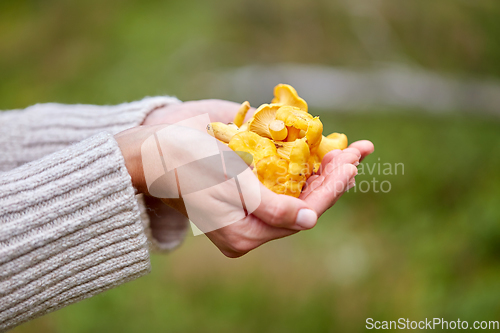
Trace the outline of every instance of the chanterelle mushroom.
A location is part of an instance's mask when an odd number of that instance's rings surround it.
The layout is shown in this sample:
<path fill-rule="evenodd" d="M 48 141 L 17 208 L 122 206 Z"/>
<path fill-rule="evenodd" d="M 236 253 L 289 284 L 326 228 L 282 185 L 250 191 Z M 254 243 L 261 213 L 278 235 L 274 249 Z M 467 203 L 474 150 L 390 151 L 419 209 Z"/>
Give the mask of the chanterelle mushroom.
<path fill-rule="evenodd" d="M 343 149 L 347 148 L 348 142 L 346 134 L 337 133 L 333 133 L 327 136 L 328 137 L 323 136 L 321 141 L 317 150 L 317 154 L 321 161 L 325 155 L 329 152 L 336 149 Z"/>
<path fill-rule="evenodd" d="M 311 150 L 315 151 L 316 147 L 320 144 L 322 137 L 323 126 L 318 117 L 313 117 L 308 113 L 301 110 L 299 108 L 287 106 L 282 106 L 276 113 L 276 119 L 281 120 L 289 127 L 289 134 L 286 141 L 294 141 L 300 137 L 300 132 L 304 131 L 307 142 Z"/>
<path fill-rule="evenodd" d="M 254 171 L 260 181 L 269 189 L 276 193 L 281 194 L 285 194 L 286 190 L 285 184 L 287 180 L 289 162 L 286 160 L 276 155 L 272 155 L 262 159 L 256 163 Z"/>
<path fill-rule="evenodd" d="M 275 86 L 274 93 L 275 97 L 270 104 L 264 104 L 259 107 L 251 119 L 243 123 L 250 106 L 248 102 L 242 104 L 233 122 L 227 125 L 220 123 L 211 123 L 208 128 L 212 135 L 224 142 L 228 142 L 228 146 L 239 154 L 246 163 L 254 166 L 253 171 L 260 181 L 268 188 L 277 193 L 298 197 L 309 176 L 319 171 L 324 156 L 330 151 L 336 149 L 345 149 L 347 145 L 347 138 L 344 134 L 334 133 L 326 137 L 322 135 L 323 125 L 319 118 L 309 114 L 307 104 L 297 93 L 293 87 L 285 84 Z"/>
<path fill-rule="evenodd" d="M 248 125 L 248 130 L 253 132 L 261 136 L 268 138 L 273 138 L 269 129 L 269 125 L 276 119 L 276 113 L 280 107 L 279 105 L 262 104 L 256 111 L 254 115 L 250 121 Z"/>
<path fill-rule="evenodd" d="M 245 131 L 234 135 L 229 142 L 229 148 L 237 152 L 240 151 L 248 153 L 253 156 L 253 160 L 252 164 L 256 164 L 260 160 L 268 156 L 276 155 L 277 151 L 275 146 L 273 142 L 269 139 L 262 137 L 255 133 L 249 131 Z M 244 161 L 248 163 L 248 161 Z"/>
<path fill-rule="evenodd" d="M 299 97 L 296 90 L 292 86 L 285 84 L 278 84 L 274 89 L 274 99 L 272 100 L 272 104 L 284 105 L 289 106 L 293 106 L 298 108 L 306 112 L 308 111 L 308 106 L 304 99 Z"/>
<path fill-rule="evenodd" d="M 222 123 L 220 122 L 213 122 L 215 123 L 208 124 L 207 127 L 207 131 L 208 133 L 224 143 L 228 143 L 234 135 L 238 133 L 238 129 L 231 125 Z"/>
<path fill-rule="evenodd" d="M 248 111 L 251 107 L 249 102 L 248 101 L 244 101 L 246 102 L 242 103 L 236 115 L 234 120 L 234 124 L 239 127 L 241 127 L 242 126 L 246 115 Z"/>

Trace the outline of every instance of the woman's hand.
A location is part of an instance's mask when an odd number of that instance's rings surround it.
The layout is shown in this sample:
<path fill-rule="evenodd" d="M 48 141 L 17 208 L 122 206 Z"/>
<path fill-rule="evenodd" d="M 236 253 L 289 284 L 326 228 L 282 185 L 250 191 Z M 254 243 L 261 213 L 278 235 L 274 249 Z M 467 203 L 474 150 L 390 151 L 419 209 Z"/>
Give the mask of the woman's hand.
<path fill-rule="evenodd" d="M 261 185 L 262 200 L 257 210 L 243 220 L 213 231 L 206 234 L 213 243 L 228 257 L 235 258 L 243 255 L 269 241 L 291 235 L 300 231 L 313 228 L 317 222 L 317 218 L 334 205 L 344 192 L 354 185 L 354 178 L 357 174 L 358 162 L 374 151 L 373 144 L 369 141 L 364 140 L 353 143 L 349 148 L 342 151 L 338 150 L 330 152 L 324 157 L 320 173 L 309 178 L 306 187 L 298 199 L 284 195 L 275 194 Z"/>
<path fill-rule="evenodd" d="M 305 189 L 299 198 L 276 194 L 266 188 L 256 179 L 261 198 L 259 206 L 250 214 L 236 222 L 206 233 L 213 243 L 228 257 L 238 257 L 271 240 L 287 236 L 314 227 L 319 216 L 336 202 L 349 186 L 353 185 L 359 161 L 373 151 L 373 144 L 368 141 L 360 141 L 352 144 L 349 148 L 342 151 L 333 151 L 327 154 L 323 160 L 321 173 L 310 178 Z M 141 145 L 150 136 L 164 126 L 145 126 L 119 133 L 116 138 L 124 156 L 135 187 L 143 193 L 148 193 L 141 161 Z M 191 209 L 202 214 L 211 214 L 215 211 L 221 211 L 228 215 L 237 215 L 241 209 L 236 202 L 234 196 L 229 195 L 222 191 L 214 189 L 203 193 L 204 197 L 189 203 Z M 214 106 L 213 112 L 209 105 L 218 104 L 220 101 L 206 103 L 203 111 L 197 111 L 189 107 L 184 109 L 184 117 L 190 117 L 209 112 L 218 118 L 212 119 L 226 122 L 231 119 L 238 107 L 236 103 L 225 102 L 228 112 Z M 195 135 L 191 132 L 184 140 L 194 140 L 196 141 L 213 139 L 206 134 L 199 132 Z M 195 169 L 191 170 L 193 177 L 216 177 L 205 169 Z M 181 200 L 164 200 L 185 214 L 187 214 Z M 173 142 L 172 156 L 183 154 L 183 146 L 178 146 Z M 176 116 L 164 114 L 162 119 L 170 119 L 174 122 Z M 186 131 L 179 131 L 180 135 Z M 161 118 L 158 114 L 155 119 Z M 250 177 L 254 177 L 250 172 Z"/>

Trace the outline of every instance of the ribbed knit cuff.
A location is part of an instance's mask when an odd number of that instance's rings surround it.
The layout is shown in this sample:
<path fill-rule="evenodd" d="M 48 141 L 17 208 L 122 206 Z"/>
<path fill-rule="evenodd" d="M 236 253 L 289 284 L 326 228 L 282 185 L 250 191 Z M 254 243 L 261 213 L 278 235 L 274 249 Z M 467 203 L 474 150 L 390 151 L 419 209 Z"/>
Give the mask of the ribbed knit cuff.
<path fill-rule="evenodd" d="M 132 184 L 119 148 L 111 134 L 102 133 L 77 144 L 8 172 L 0 173 L 0 331 L 6 330 L 21 323 L 98 293 L 145 274 L 150 270 L 149 256 L 139 209 Z"/>
<path fill-rule="evenodd" d="M 13 168 L 38 159 L 57 151 L 65 148 L 71 144 L 84 140 L 96 134 L 104 131 L 114 134 L 142 124 L 146 116 L 152 111 L 160 107 L 181 102 L 173 97 L 159 97 L 148 97 L 139 101 L 111 106 L 81 105 L 69 105 L 53 103 L 37 104 L 22 110 L 0 112 L 0 171 L 7 171 Z"/>
<path fill-rule="evenodd" d="M 72 144 L 86 139 L 100 132 L 104 131 L 114 134 L 142 124 L 146 116 L 155 109 L 180 102 L 177 98 L 165 96 L 157 97 L 148 97 L 138 101 L 111 106 L 81 105 L 70 105 L 53 103 L 39 104 L 20 110 L 0 112 L 0 172 L 11 170 L 26 163 L 36 160 L 65 148 Z M 150 227 L 150 221 L 142 199 L 138 198 L 139 206 L 145 229 L 150 241 L 151 249 L 157 251 L 170 251 L 181 244 L 188 229 L 189 225 L 178 221 L 165 219 L 161 230 Z M 165 233 L 169 235 L 168 241 L 166 241 Z"/>

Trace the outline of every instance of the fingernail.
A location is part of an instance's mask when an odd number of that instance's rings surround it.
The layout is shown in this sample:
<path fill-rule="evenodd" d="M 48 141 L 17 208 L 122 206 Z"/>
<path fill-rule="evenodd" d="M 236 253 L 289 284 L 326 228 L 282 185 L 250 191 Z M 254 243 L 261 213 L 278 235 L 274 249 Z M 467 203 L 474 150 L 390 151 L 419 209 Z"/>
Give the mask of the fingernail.
<path fill-rule="evenodd" d="M 313 211 L 309 209 L 302 209 L 298 212 L 296 220 L 296 224 L 302 228 L 306 229 L 310 229 L 314 227 L 317 221 L 317 214 Z"/>
<path fill-rule="evenodd" d="M 350 182 L 346 190 L 347 191 L 348 191 L 356 185 L 355 181 L 351 181 L 353 182 Z"/>
<path fill-rule="evenodd" d="M 352 165 L 357 166 L 358 166 L 360 162 L 358 161 L 357 161 Z"/>

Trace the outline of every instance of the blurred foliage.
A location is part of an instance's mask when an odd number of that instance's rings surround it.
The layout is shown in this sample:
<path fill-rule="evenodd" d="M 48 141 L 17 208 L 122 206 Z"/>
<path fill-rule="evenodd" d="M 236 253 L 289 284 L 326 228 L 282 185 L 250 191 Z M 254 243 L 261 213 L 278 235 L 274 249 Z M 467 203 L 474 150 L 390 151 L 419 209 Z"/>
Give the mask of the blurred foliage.
<path fill-rule="evenodd" d="M 437 116 L 414 110 L 373 110 L 366 114 L 334 113 L 316 109 L 324 121 L 326 132 L 341 131 L 352 140 L 368 138 L 374 141 L 377 151 L 364 162 L 365 167 L 404 162 L 404 175 L 376 175 L 377 181 L 391 181 L 390 193 L 361 192 L 360 184 L 375 177 L 367 174 L 357 176 L 358 185 L 321 218 L 317 228 L 264 246 L 237 260 L 224 258 L 204 237 L 189 237 L 181 249 L 167 256 L 153 256 L 153 272 L 148 276 L 16 328 L 14 332 L 147 332 L 155 330 L 178 332 L 363 332 L 366 318 L 381 320 L 444 318 L 448 320 L 497 320 L 500 316 L 500 174 L 500 125 L 498 119 L 482 117 L 474 113 Z M 500 3 L 496 0 L 389 1 L 265 0 L 155 1 L 85 1 L 67 0 L 21 1 L 3 0 L 0 4 L 0 109 L 21 108 L 39 102 L 89 103 L 110 104 L 139 99 L 146 95 L 173 94 L 184 100 L 207 97 L 200 88 L 204 73 L 251 64 L 314 63 L 358 69 L 395 61 L 465 77 L 500 76 Z"/>
<path fill-rule="evenodd" d="M 3 0 L 0 4 L 0 108 L 7 109 L 46 101 L 98 103 L 116 103 L 140 98 L 148 94 L 174 94 L 183 99 L 202 98 L 199 87 L 201 74 L 218 69 L 249 64 L 298 63 L 313 63 L 360 68 L 383 62 L 394 61 L 464 75 L 498 76 L 500 72 L 500 6 L 496 0 L 408 0 L 404 2 L 387 0 L 311 0 L 307 1 L 275 0 L 146 1 L 50 0 L 41 1 Z"/>

